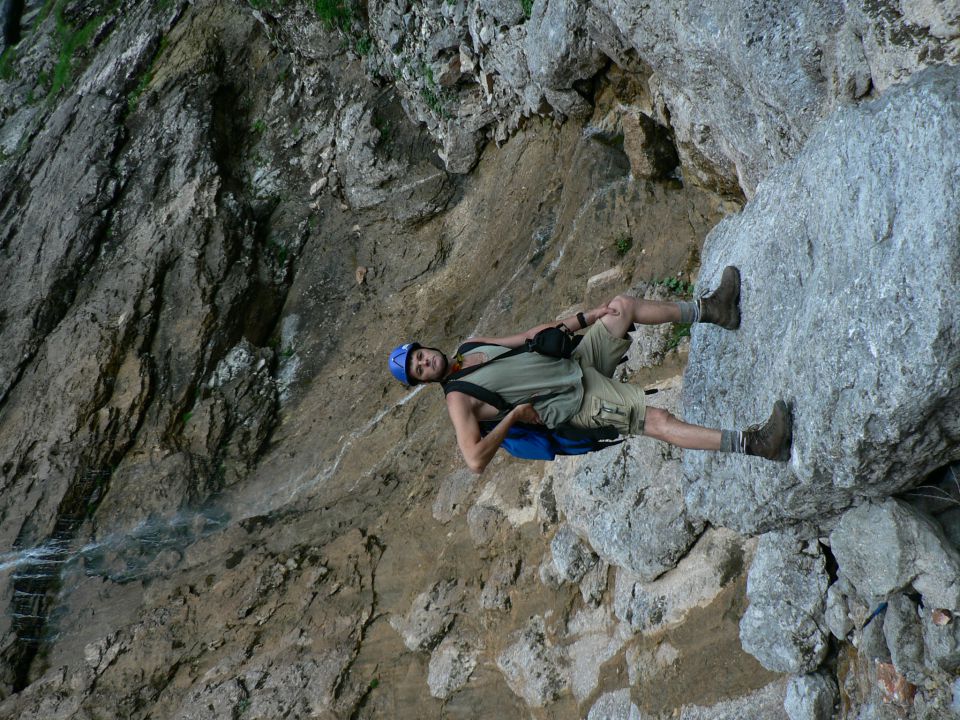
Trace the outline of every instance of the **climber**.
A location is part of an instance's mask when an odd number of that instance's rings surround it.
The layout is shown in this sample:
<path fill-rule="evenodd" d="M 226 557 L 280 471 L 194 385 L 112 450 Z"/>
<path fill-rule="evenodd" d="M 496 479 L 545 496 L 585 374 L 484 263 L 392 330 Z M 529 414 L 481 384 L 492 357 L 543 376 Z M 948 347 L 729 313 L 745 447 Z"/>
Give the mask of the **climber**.
<path fill-rule="evenodd" d="M 501 446 L 519 457 L 551 459 L 555 454 L 576 454 L 602 447 L 617 436 L 642 434 L 683 448 L 746 454 L 780 462 L 790 459 L 791 417 L 786 403 L 777 400 L 766 423 L 740 431 L 713 429 L 684 422 L 665 410 L 646 406 L 644 390 L 634 385 L 612 381 L 613 372 L 630 344 L 627 334 L 634 324 L 711 323 L 732 331 L 740 326 L 740 273 L 730 265 L 724 271 L 715 291 L 692 302 L 661 302 L 619 295 L 603 306 L 564 319 L 560 324 L 544 324 L 510 336 L 470 338 L 451 358 L 437 349 L 410 342 L 398 347 L 390 354 L 389 367 L 394 377 L 408 385 L 436 382 L 444 387 L 447 407 L 461 451 L 470 469 L 480 474 Z M 539 443 L 543 448 L 529 451 L 529 442 Z M 574 331 L 590 328 L 581 336 L 573 336 Z"/>

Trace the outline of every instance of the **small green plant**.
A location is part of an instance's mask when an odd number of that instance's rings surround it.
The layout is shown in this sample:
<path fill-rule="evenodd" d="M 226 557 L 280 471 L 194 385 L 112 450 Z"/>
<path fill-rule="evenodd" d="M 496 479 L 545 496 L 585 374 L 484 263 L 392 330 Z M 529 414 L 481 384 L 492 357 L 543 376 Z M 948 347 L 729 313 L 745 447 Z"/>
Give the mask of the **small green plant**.
<path fill-rule="evenodd" d="M 13 64 L 16 57 L 16 48 L 13 46 L 8 46 L 0 56 L 0 79 L 8 81 L 14 77 L 15 71 Z"/>
<path fill-rule="evenodd" d="M 369 687 L 372 690 L 377 688 L 379 684 L 379 679 L 375 678 L 370 681 Z"/>
<path fill-rule="evenodd" d="M 291 346 L 285 348 L 281 353 L 282 357 L 289 359 L 291 357 L 295 354 L 295 349 Z"/>
<path fill-rule="evenodd" d="M 447 93 L 443 92 L 438 86 L 434 78 L 433 71 L 429 64 L 424 63 L 421 67 L 423 78 L 425 85 L 420 91 L 420 95 L 425 104 L 435 113 L 443 118 L 448 119 L 452 117 L 447 109 L 450 99 Z"/>
<path fill-rule="evenodd" d="M 690 336 L 690 331 L 691 325 L 688 323 L 674 323 L 672 326 L 671 333 L 668 339 L 666 347 L 666 351 L 672 350 L 679 346 L 682 339 Z"/>
<path fill-rule="evenodd" d="M 353 49 L 359 56 L 364 57 L 370 53 L 372 46 L 372 41 L 371 37 L 368 33 L 364 32 L 359 34 L 354 38 L 353 45 Z"/>
<path fill-rule="evenodd" d="M 266 124 L 264 120 L 259 118 L 253 122 L 252 127 L 252 132 L 259 134 L 263 133 L 266 129 Z"/>
<path fill-rule="evenodd" d="M 692 296 L 694 288 L 693 284 L 676 277 L 669 277 L 655 281 L 654 284 L 662 286 L 672 293 L 684 297 L 688 297 Z"/>
<path fill-rule="evenodd" d="M 627 234 L 621 234 L 615 241 L 615 248 L 618 256 L 623 257 L 632 248 L 633 244 L 632 238 Z"/>
<path fill-rule="evenodd" d="M 530 19 L 532 12 L 533 0 L 520 0 L 521 7 L 523 11 L 526 18 Z"/>
<path fill-rule="evenodd" d="M 338 29 L 344 32 L 349 32 L 351 28 L 353 17 L 353 12 L 348 0 L 314 0 L 314 7 L 315 11 L 328 30 Z"/>
<path fill-rule="evenodd" d="M 183 414 L 182 419 L 183 424 L 185 425 L 189 422 L 193 415 L 192 411 L 188 411 Z"/>

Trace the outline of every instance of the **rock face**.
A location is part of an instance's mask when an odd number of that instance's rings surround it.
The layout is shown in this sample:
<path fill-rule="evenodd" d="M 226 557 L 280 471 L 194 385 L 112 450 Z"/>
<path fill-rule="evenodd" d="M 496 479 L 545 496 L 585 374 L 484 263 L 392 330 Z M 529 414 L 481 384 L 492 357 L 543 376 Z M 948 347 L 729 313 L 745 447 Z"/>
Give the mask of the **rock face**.
<path fill-rule="evenodd" d="M 844 694 L 860 717 L 912 697 L 917 718 L 940 720 L 960 695 L 955 480 L 957 436 L 957 12 L 954 3 L 633 3 L 622 0 L 468 0 L 337 2 L 0 0 L 0 445 L 0 719 L 45 720 L 180 718 L 575 717 L 783 718 L 787 679 L 775 683 L 738 645 L 745 568 L 757 542 L 718 525 L 766 534 L 751 573 L 743 643 L 769 666 L 805 673 L 822 661 L 827 626 L 836 637 Z M 752 195 L 745 212 L 720 226 L 703 255 L 702 287 L 730 260 L 743 267 L 745 324 L 737 334 L 697 326 L 687 385 L 687 418 L 732 428 L 765 416 L 776 392 L 793 402 L 798 424 L 794 461 L 786 467 L 677 451 L 641 438 L 605 455 L 550 465 L 495 459 L 482 483 L 464 471 L 438 392 L 403 389 L 384 372 L 383 357 L 406 333 L 447 348 L 470 332 L 494 335 L 544 322 L 560 309 L 602 302 L 627 285 L 648 299 L 671 299 L 664 279 L 694 279 L 706 230 Z M 621 376 L 662 387 L 652 401 L 679 414 L 677 327 L 642 328 Z M 828 677 L 792 679 L 787 713 L 827 714 Z M 881 500 L 924 479 L 938 497 Z"/>
<path fill-rule="evenodd" d="M 774 400 L 783 398 L 793 405 L 794 441 L 791 461 L 786 466 L 748 458 L 689 453 L 684 457 L 688 507 L 712 522 L 752 532 L 804 518 L 824 518 L 864 497 L 879 497 L 913 485 L 936 468 L 955 461 L 960 453 L 960 387 L 957 382 L 960 334 L 953 297 L 960 277 L 960 243 L 956 243 L 960 201 L 950 189 L 955 183 L 954 139 L 960 129 L 960 70 L 932 69 L 859 109 L 840 109 L 814 132 L 800 155 L 770 176 L 746 211 L 721 223 L 707 239 L 702 276 L 707 287 L 727 263 L 739 265 L 743 279 L 741 328 L 733 334 L 702 325 L 695 328 L 684 390 L 686 419 L 715 426 L 737 427 L 765 418 Z"/>
<path fill-rule="evenodd" d="M 533 5 L 527 18 L 514 3 L 484 2 L 417 7 L 409 11 L 401 4 L 383 0 L 370 6 L 370 31 L 380 53 L 373 63 L 384 76 L 397 76 L 409 112 L 426 123 L 441 144 L 448 169 L 463 173 L 473 165 L 481 140 L 491 136 L 501 142 L 527 115 L 550 112 L 567 118 L 584 114 L 588 105 L 582 87 L 609 59 L 620 66 L 640 65 L 648 90 L 641 107 L 643 115 L 671 129 L 685 172 L 697 183 L 725 192 L 752 195 L 762 177 L 799 152 L 816 122 L 839 106 L 874 96 L 929 65 L 959 61 L 960 17 L 931 3 L 902 7 L 862 2 L 842 6 L 803 1 L 779 8 L 758 0 L 738 5 L 681 2 L 665 7 L 640 5 L 620 0 L 551 0 Z"/>

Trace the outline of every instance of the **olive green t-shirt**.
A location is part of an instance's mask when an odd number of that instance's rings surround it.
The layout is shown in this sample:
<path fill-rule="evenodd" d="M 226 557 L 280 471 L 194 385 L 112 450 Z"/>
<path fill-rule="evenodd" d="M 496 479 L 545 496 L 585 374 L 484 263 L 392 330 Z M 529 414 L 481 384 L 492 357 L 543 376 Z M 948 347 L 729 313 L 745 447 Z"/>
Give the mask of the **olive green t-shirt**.
<path fill-rule="evenodd" d="M 580 409 L 583 398 L 583 373 L 578 361 L 571 359 L 553 358 L 534 352 L 524 352 L 496 362 L 491 362 L 466 375 L 463 380 L 497 393 L 512 405 L 531 402 L 545 425 L 551 428 L 563 423 Z M 482 345 L 471 349 L 468 353 L 483 352 L 490 361 L 511 349 L 496 345 Z"/>

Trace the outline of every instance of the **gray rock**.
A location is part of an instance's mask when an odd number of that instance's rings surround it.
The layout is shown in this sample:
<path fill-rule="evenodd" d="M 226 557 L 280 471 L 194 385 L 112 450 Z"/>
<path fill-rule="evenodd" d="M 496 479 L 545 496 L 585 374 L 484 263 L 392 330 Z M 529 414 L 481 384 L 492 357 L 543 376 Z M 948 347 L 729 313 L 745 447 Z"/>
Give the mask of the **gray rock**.
<path fill-rule="evenodd" d="M 550 546 L 554 565 L 559 576 L 568 582 L 579 583 L 588 571 L 597 564 L 598 558 L 571 528 L 568 524 L 562 524 L 559 528 L 551 541 Z"/>
<path fill-rule="evenodd" d="M 835 678 L 821 673 L 816 673 L 792 678 L 788 683 L 784 707 L 790 720 L 831 720 L 834 716 L 834 708 L 839 700 L 839 692 Z"/>
<path fill-rule="evenodd" d="M 960 553 L 946 541 L 938 525 L 907 504 L 894 499 L 888 499 L 880 503 L 867 503 L 846 513 L 830 536 L 832 549 L 842 573 L 864 598 L 879 600 L 910 585 L 922 594 L 926 606 L 958 611 L 960 607 Z"/>
<path fill-rule="evenodd" d="M 447 523 L 460 513 L 476 482 L 477 476 L 468 469 L 464 468 L 449 474 L 442 482 L 433 506 L 433 518 L 442 523 Z"/>
<path fill-rule="evenodd" d="M 856 632 L 853 639 L 855 645 L 860 655 L 876 663 L 890 663 L 892 659 L 883 631 L 883 611 Z"/>
<path fill-rule="evenodd" d="M 376 150 L 382 136 L 374 121 L 373 111 L 365 101 L 346 106 L 341 112 L 337 129 L 336 170 L 341 181 L 345 199 L 354 210 L 377 207 L 401 222 L 424 221 L 444 208 L 453 191 L 446 172 L 435 167 L 422 157 L 408 157 L 395 153 L 385 157 Z"/>
<path fill-rule="evenodd" d="M 625 568 L 645 580 L 652 580 L 675 565 L 701 533 L 704 524 L 688 514 L 681 495 L 681 451 L 677 448 L 643 438 L 632 438 L 614 448 L 595 453 L 568 464 L 570 471 L 558 474 L 554 486 L 558 507 L 571 527 L 588 540 L 595 552 L 610 564 Z M 658 393 L 658 406 L 670 409 L 678 399 L 678 391 Z"/>
<path fill-rule="evenodd" d="M 700 286 L 710 287 L 727 264 L 739 265 L 743 280 L 741 303 L 743 322 L 735 334 L 702 325 L 694 328 L 684 383 L 686 420 L 711 426 L 737 427 L 766 418 L 776 398 L 793 403 L 794 439 L 791 462 L 782 465 L 745 457 L 702 453 L 684 454 L 688 508 L 713 523 L 751 533 L 802 518 L 823 520 L 865 497 L 880 497 L 908 487 L 960 456 L 960 392 L 956 377 L 960 369 L 960 321 L 954 301 L 960 281 L 960 244 L 939 240 L 956 235 L 960 199 L 954 191 L 956 159 L 951 155 L 960 129 L 960 69 L 940 68 L 919 73 L 910 83 L 890 89 L 880 101 L 838 111 L 817 128 L 799 156 L 772 174 L 741 214 L 724 219 L 711 233 L 704 247 Z M 839 316 L 828 308 L 844 307 Z"/>
<path fill-rule="evenodd" d="M 499 23 L 509 26 L 515 25 L 523 21 L 525 17 L 523 9 L 519 0 L 478 0 L 477 4 L 478 8 L 495 19 Z"/>
<path fill-rule="evenodd" d="M 939 625 L 933 622 L 933 608 L 924 608 L 922 616 L 922 634 L 925 651 L 925 662 L 927 667 L 934 671 L 938 670 L 949 673 L 957 673 L 960 669 L 960 620 L 955 616 L 947 624 Z"/>
<path fill-rule="evenodd" d="M 779 680 L 746 695 L 717 703 L 712 706 L 683 706 L 676 717 L 680 720 L 746 720 L 784 720 L 785 715 L 784 704 L 786 680 Z"/>
<path fill-rule="evenodd" d="M 724 587 L 741 576 L 749 559 L 755 541 L 747 541 L 728 530 L 711 528 L 707 530 L 677 567 L 652 582 L 645 582 L 625 570 L 617 569 L 613 594 L 614 611 L 619 619 L 629 624 L 634 631 L 651 632 L 681 622 L 691 609 L 708 605 Z"/>
<path fill-rule="evenodd" d="M 474 648 L 462 638 L 447 637 L 432 652 L 429 665 L 427 682 L 432 696 L 441 699 L 446 699 L 466 685 L 477 665 L 478 649 Z"/>
<path fill-rule="evenodd" d="M 960 508 L 956 508 L 948 511 L 938 516 L 937 520 L 941 526 L 948 541 L 955 547 L 960 549 Z"/>
<path fill-rule="evenodd" d="M 891 657 L 891 661 L 899 673 L 912 683 L 918 685 L 922 683 L 926 674 L 924 668 L 924 645 L 921 622 L 917 610 L 917 604 L 899 592 L 890 598 L 882 622 L 883 635 Z"/>
<path fill-rule="evenodd" d="M 816 541 L 805 543 L 793 534 L 777 532 L 762 536 L 748 575 L 747 594 L 750 605 L 740 621 L 740 638 L 744 649 L 758 659 L 763 666 L 773 671 L 801 674 L 813 671 L 820 665 L 828 650 L 828 639 L 824 627 L 825 599 L 828 581 L 824 557 Z"/>
<path fill-rule="evenodd" d="M 534 615 L 523 630 L 519 631 L 512 636 L 512 642 L 497 658 L 497 666 L 503 674 L 511 690 L 525 701 L 530 707 L 539 708 L 557 699 L 560 693 L 568 686 L 563 655 L 546 637 L 544 619 Z"/>
<path fill-rule="evenodd" d="M 401 636 L 407 648 L 412 651 L 430 651 L 438 645 L 454 622 L 462 596 L 456 581 L 448 580 L 435 583 L 431 588 L 415 598 L 406 616 L 392 616 L 389 623 Z"/>
<path fill-rule="evenodd" d="M 497 536 L 505 521 L 503 513 L 495 507 L 477 503 L 472 506 L 467 514 L 467 520 L 469 532 L 475 546 L 479 547 L 487 545 Z"/>
<path fill-rule="evenodd" d="M 846 598 L 840 589 L 838 583 L 834 583 L 828 588 L 826 597 L 825 620 L 831 632 L 838 640 L 845 641 L 854 626 L 849 614 Z"/>
<path fill-rule="evenodd" d="M 587 716 L 587 720 L 642 720 L 642 716 L 638 708 L 632 701 L 630 695 L 630 687 L 620 690 L 606 693 L 600 696 L 592 706 Z"/>
<path fill-rule="evenodd" d="M 543 0 L 534 3 L 532 15 L 526 25 L 527 31 L 525 45 L 526 61 L 532 82 L 554 91 L 569 89 L 575 81 L 592 77 L 603 66 L 604 58 L 588 35 L 585 22 L 586 10 L 590 3 L 584 0 Z"/>
<path fill-rule="evenodd" d="M 608 582 L 608 575 L 610 567 L 606 562 L 600 561 L 594 564 L 586 573 L 580 581 L 580 590 L 582 599 L 588 606 L 597 607 L 601 601 Z"/>
<path fill-rule="evenodd" d="M 520 568 L 520 559 L 512 554 L 497 559 L 493 564 L 479 597 L 479 604 L 482 609 L 489 610 L 508 610 L 510 606 L 509 588 L 515 584 Z"/>

